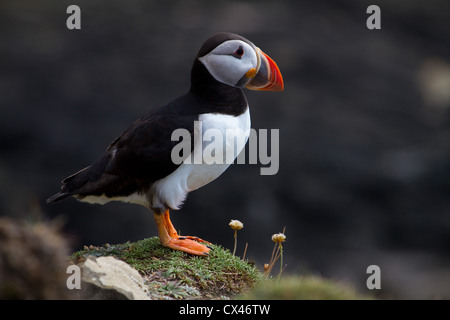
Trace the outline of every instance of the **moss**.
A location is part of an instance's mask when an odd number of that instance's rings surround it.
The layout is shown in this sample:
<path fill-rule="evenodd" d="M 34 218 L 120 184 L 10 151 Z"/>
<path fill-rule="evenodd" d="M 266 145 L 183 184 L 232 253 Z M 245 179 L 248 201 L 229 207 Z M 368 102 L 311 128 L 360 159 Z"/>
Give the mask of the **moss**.
<path fill-rule="evenodd" d="M 71 258 L 76 264 L 85 260 L 89 255 L 98 256 L 113 256 L 128 263 L 142 274 L 153 294 L 153 298 L 166 299 L 208 299 L 231 298 L 250 289 L 263 278 L 262 273 L 249 263 L 235 256 L 228 250 L 216 245 L 211 245 L 213 249 L 207 257 L 194 256 L 178 251 L 162 247 L 157 236 L 139 241 L 113 245 L 107 244 L 101 247 L 90 246 L 73 254 Z"/>
<path fill-rule="evenodd" d="M 362 295 L 349 286 L 333 281 L 314 276 L 288 276 L 283 277 L 279 280 L 266 280 L 259 283 L 252 291 L 240 296 L 239 299 L 273 300 L 360 300 L 371 299 L 371 297 Z"/>

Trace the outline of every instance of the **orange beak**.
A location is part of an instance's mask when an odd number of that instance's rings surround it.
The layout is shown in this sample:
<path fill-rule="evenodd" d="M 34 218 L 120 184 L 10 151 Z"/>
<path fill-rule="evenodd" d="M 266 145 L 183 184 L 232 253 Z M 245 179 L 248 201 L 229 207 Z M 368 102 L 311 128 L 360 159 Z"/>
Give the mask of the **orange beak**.
<path fill-rule="evenodd" d="M 258 48 L 257 47 L 257 51 L 259 51 L 259 55 L 260 65 L 259 70 L 250 82 L 246 86 L 246 88 L 252 90 L 275 91 L 284 91 L 284 86 L 282 76 L 280 71 L 276 63 L 267 55 Z"/>

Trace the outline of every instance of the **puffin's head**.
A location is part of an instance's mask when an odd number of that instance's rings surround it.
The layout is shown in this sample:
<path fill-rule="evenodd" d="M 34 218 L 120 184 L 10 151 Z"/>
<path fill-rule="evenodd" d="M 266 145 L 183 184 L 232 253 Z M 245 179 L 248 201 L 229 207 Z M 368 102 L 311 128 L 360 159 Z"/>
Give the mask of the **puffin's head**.
<path fill-rule="evenodd" d="M 283 80 L 279 69 L 274 61 L 251 42 L 244 37 L 231 33 L 218 33 L 209 38 L 202 46 L 199 51 L 196 60 L 200 61 L 214 79 L 229 86 L 254 90 L 281 91 L 284 89 Z"/>

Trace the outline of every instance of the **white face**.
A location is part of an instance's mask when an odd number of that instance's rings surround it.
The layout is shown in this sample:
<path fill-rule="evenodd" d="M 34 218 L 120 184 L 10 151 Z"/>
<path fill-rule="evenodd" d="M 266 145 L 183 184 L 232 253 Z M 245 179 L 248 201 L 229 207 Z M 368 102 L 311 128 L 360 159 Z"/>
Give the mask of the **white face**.
<path fill-rule="evenodd" d="M 252 79 L 246 79 L 245 74 L 252 68 L 258 69 L 258 61 L 257 54 L 252 46 L 247 43 L 240 40 L 229 40 L 224 42 L 207 54 L 199 59 L 215 79 L 230 86 L 236 86 L 243 87 Z"/>

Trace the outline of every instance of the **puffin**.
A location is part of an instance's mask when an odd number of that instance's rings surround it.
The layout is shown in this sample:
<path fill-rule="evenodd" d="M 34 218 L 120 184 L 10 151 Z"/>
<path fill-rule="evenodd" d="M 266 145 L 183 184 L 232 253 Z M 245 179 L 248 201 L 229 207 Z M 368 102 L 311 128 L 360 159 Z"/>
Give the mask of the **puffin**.
<path fill-rule="evenodd" d="M 194 153 L 207 147 L 207 143 L 201 139 L 195 138 L 196 130 L 204 132 L 209 129 L 214 129 L 224 134 L 223 154 L 233 152 L 236 158 L 247 142 L 248 138 L 229 140 L 225 134 L 226 130 L 237 130 L 242 133 L 249 132 L 251 124 L 249 106 L 243 89 L 266 91 L 280 91 L 284 89 L 283 79 L 277 64 L 266 54 L 243 36 L 227 32 L 220 32 L 208 38 L 199 49 L 192 66 L 190 88 L 187 93 L 137 119 L 117 138 L 107 147 L 106 151 L 98 161 L 62 180 L 61 191 L 47 199 L 47 203 L 55 203 L 70 197 L 92 204 L 103 204 L 113 201 L 120 201 L 140 205 L 150 210 L 153 214 L 162 246 L 200 256 L 208 255 L 211 247 L 209 242 L 194 236 L 182 236 L 178 234 L 170 219 L 169 210 L 180 210 L 188 193 L 206 185 L 220 176 L 229 166 L 231 162 L 212 162 L 207 160 L 193 161 Z M 189 133 L 192 142 L 191 152 L 187 152 L 182 162 L 173 160 L 173 149 L 179 142 L 172 135 L 179 128 Z M 200 130 L 196 123 L 201 123 Z"/>

